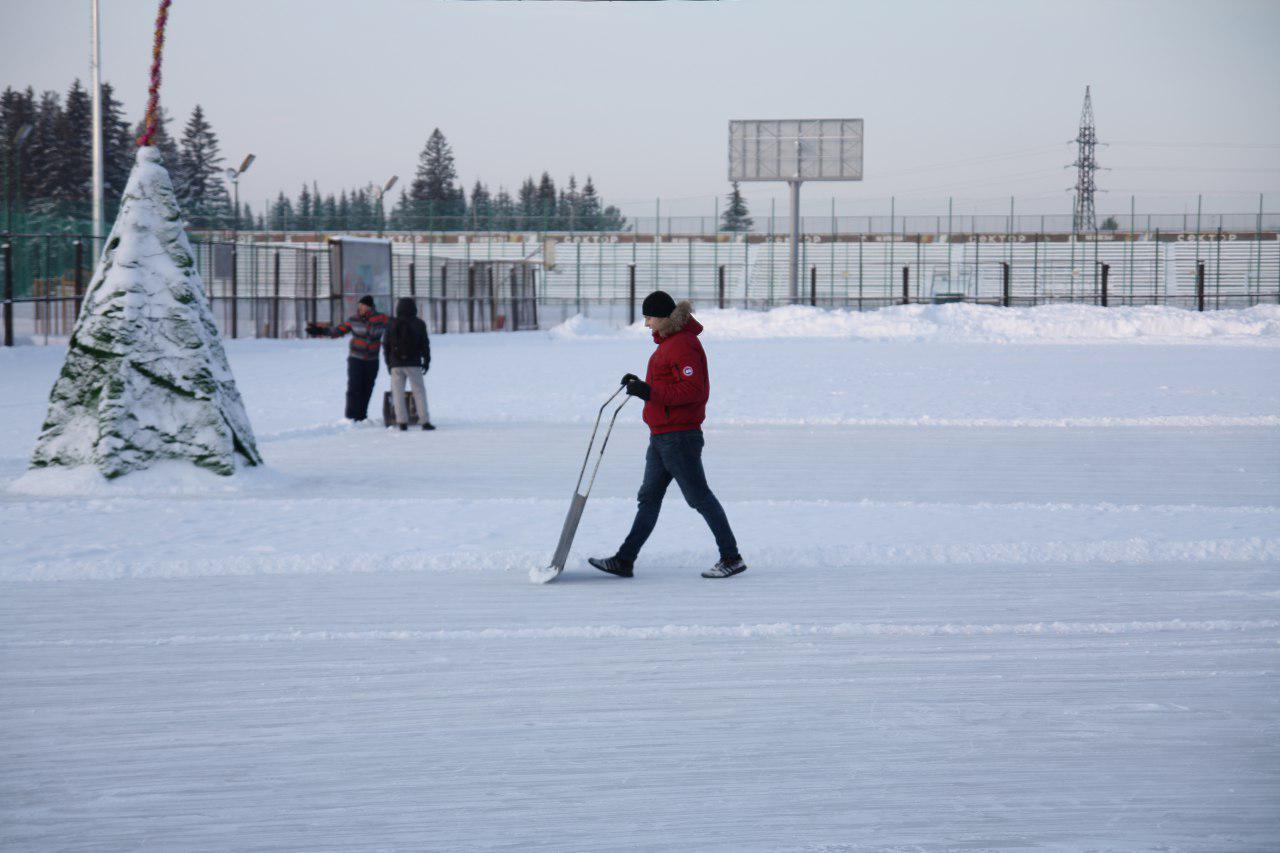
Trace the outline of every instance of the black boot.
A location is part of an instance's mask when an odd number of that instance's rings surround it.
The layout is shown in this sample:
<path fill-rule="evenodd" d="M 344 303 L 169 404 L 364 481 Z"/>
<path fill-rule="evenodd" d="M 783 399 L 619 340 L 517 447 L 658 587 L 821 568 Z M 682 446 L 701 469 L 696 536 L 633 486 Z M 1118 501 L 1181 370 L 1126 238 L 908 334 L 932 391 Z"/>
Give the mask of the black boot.
<path fill-rule="evenodd" d="M 617 555 L 607 558 L 588 558 L 589 564 L 600 570 L 620 577 L 629 578 L 633 576 L 633 562 Z"/>
<path fill-rule="evenodd" d="M 399 430 L 402 431 L 407 431 L 408 427 L 407 424 L 400 424 L 399 426 Z"/>
<path fill-rule="evenodd" d="M 424 422 L 421 427 L 423 431 L 429 431 L 434 430 L 437 428 L 429 422 Z"/>

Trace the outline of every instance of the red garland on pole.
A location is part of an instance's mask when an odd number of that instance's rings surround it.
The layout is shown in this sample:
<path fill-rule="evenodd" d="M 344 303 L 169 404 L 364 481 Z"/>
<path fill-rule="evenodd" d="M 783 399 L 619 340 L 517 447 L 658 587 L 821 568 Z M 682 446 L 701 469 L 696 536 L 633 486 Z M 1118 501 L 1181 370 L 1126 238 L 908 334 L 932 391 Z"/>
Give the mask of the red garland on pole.
<path fill-rule="evenodd" d="M 153 58 L 150 75 L 149 99 L 145 117 L 145 126 L 143 135 L 137 140 L 140 147 L 149 146 L 156 131 L 159 111 L 159 90 L 161 79 L 161 59 L 164 40 L 164 31 L 171 0 L 161 0 L 155 27 Z"/>

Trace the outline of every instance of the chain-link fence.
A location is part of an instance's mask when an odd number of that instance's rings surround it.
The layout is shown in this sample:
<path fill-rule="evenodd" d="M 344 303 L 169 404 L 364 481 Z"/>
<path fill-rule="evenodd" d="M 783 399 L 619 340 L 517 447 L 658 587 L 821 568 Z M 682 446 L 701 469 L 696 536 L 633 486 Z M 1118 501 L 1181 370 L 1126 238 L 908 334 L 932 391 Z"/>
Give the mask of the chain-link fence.
<path fill-rule="evenodd" d="M 578 313 L 616 324 L 633 321 L 638 298 L 658 287 L 702 306 L 760 309 L 796 302 L 861 311 L 905 303 L 958 301 L 1025 306 L 1068 301 L 1104 305 L 1166 305 L 1206 310 L 1280 302 L 1280 244 L 1275 230 L 1105 230 L 1086 234 L 1017 231 L 1015 218 L 1004 218 L 1002 231 L 806 232 L 799 247 L 801 275 L 796 294 L 791 292 L 788 238 L 766 233 L 728 233 L 400 232 L 384 235 L 391 248 L 390 296 L 414 298 L 434 334 L 548 328 Z M 341 235 L 255 232 L 237 235 L 197 234 L 191 242 L 217 324 L 225 337 L 292 337 L 302 335 L 308 322 L 335 322 L 350 310 L 334 281 L 331 245 Z M 0 237 L 0 272 L 4 280 L 5 343 L 58 341 L 70 334 L 96 258 L 94 240 L 81 236 L 42 234 Z"/>

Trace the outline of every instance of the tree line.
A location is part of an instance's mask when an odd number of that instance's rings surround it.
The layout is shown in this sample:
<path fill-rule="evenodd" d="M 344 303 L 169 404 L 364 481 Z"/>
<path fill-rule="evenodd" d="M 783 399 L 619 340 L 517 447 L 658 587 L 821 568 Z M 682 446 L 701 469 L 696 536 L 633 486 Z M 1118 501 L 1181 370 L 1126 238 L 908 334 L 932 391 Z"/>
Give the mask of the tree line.
<path fill-rule="evenodd" d="M 414 178 L 402 186 L 393 204 L 373 185 L 323 193 L 313 180 L 292 197 L 282 191 L 256 216 L 247 201 L 236 210 L 225 175 L 226 166 L 217 135 L 200 105 L 196 105 L 177 136 L 167 112 L 162 109 L 153 141 L 169 171 L 184 217 L 196 229 L 343 230 L 543 230 L 610 231 L 626 229 L 626 220 L 616 207 L 605 203 L 589 175 L 580 186 L 573 174 L 561 188 L 545 170 L 536 182 L 531 175 L 512 193 L 500 185 L 495 192 L 479 178 L 467 193 L 459 178 L 452 149 L 441 130 L 434 130 L 422 149 Z M 91 215 L 92 100 L 88 91 L 77 78 L 63 96 L 56 92 L 7 87 L 0 96 L 0 190 L 5 230 L 38 233 L 86 233 Z M 103 124 L 104 198 L 106 220 L 112 222 L 133 164 L 141 123 L 131 126 L 109 82 L 101 86 Z"/>
<path fill-rule="evenodd" d="M 338 196 L 322 195 L 317 185 L 303 185 L 295 199 L 279 192 L 262 224 L 270 230 L 311 229 L 469 230 L 479 231 L 545 230 L 610 231 L 623 229 L 627 222 L 616 207 L 604 204 L 589 175 L 581 188 L 572 174 L 566 187 L 558 188 L 549 173 L 544 171 L 537 182 L 527 177 L 514 196 L 503 186 L 494 192 L 478 178 L 467 195 L 459 179 L 452 150 L 443 133 L 437 127 L 424 145 L 413 180 L 402 186 L 389 212 L 377 186 L 343 190 Z"/>

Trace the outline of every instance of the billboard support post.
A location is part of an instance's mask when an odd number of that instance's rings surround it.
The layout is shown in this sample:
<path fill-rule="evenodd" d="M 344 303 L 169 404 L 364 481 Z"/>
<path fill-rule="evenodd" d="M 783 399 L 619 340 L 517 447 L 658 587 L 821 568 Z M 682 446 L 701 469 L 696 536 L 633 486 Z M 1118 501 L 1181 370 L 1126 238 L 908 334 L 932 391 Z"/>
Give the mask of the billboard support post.
<path fill-rule="evenodd" d="M 729 124 L 729 181 L 734 182 L 759 181 L 784 181 L 789 185 L 791 216 L 789 263 L 789 298 L 792 303 L 801 302 L 800 265 L 800 184 L 807 180 L 838 181 L 861 181 L 863 176 L 863 119 L 805 119 L 801 120 L 732 120 Z"/>
<path fill-rule="evenodd" d="M 789 283 L 790 301 L 797 304 L 800 300 L 799 293 L 799 260 L 800 224 L 800 194 L 801 180 L 788 181 L 790 191 L 791 231 L 789 246 Z"/>

